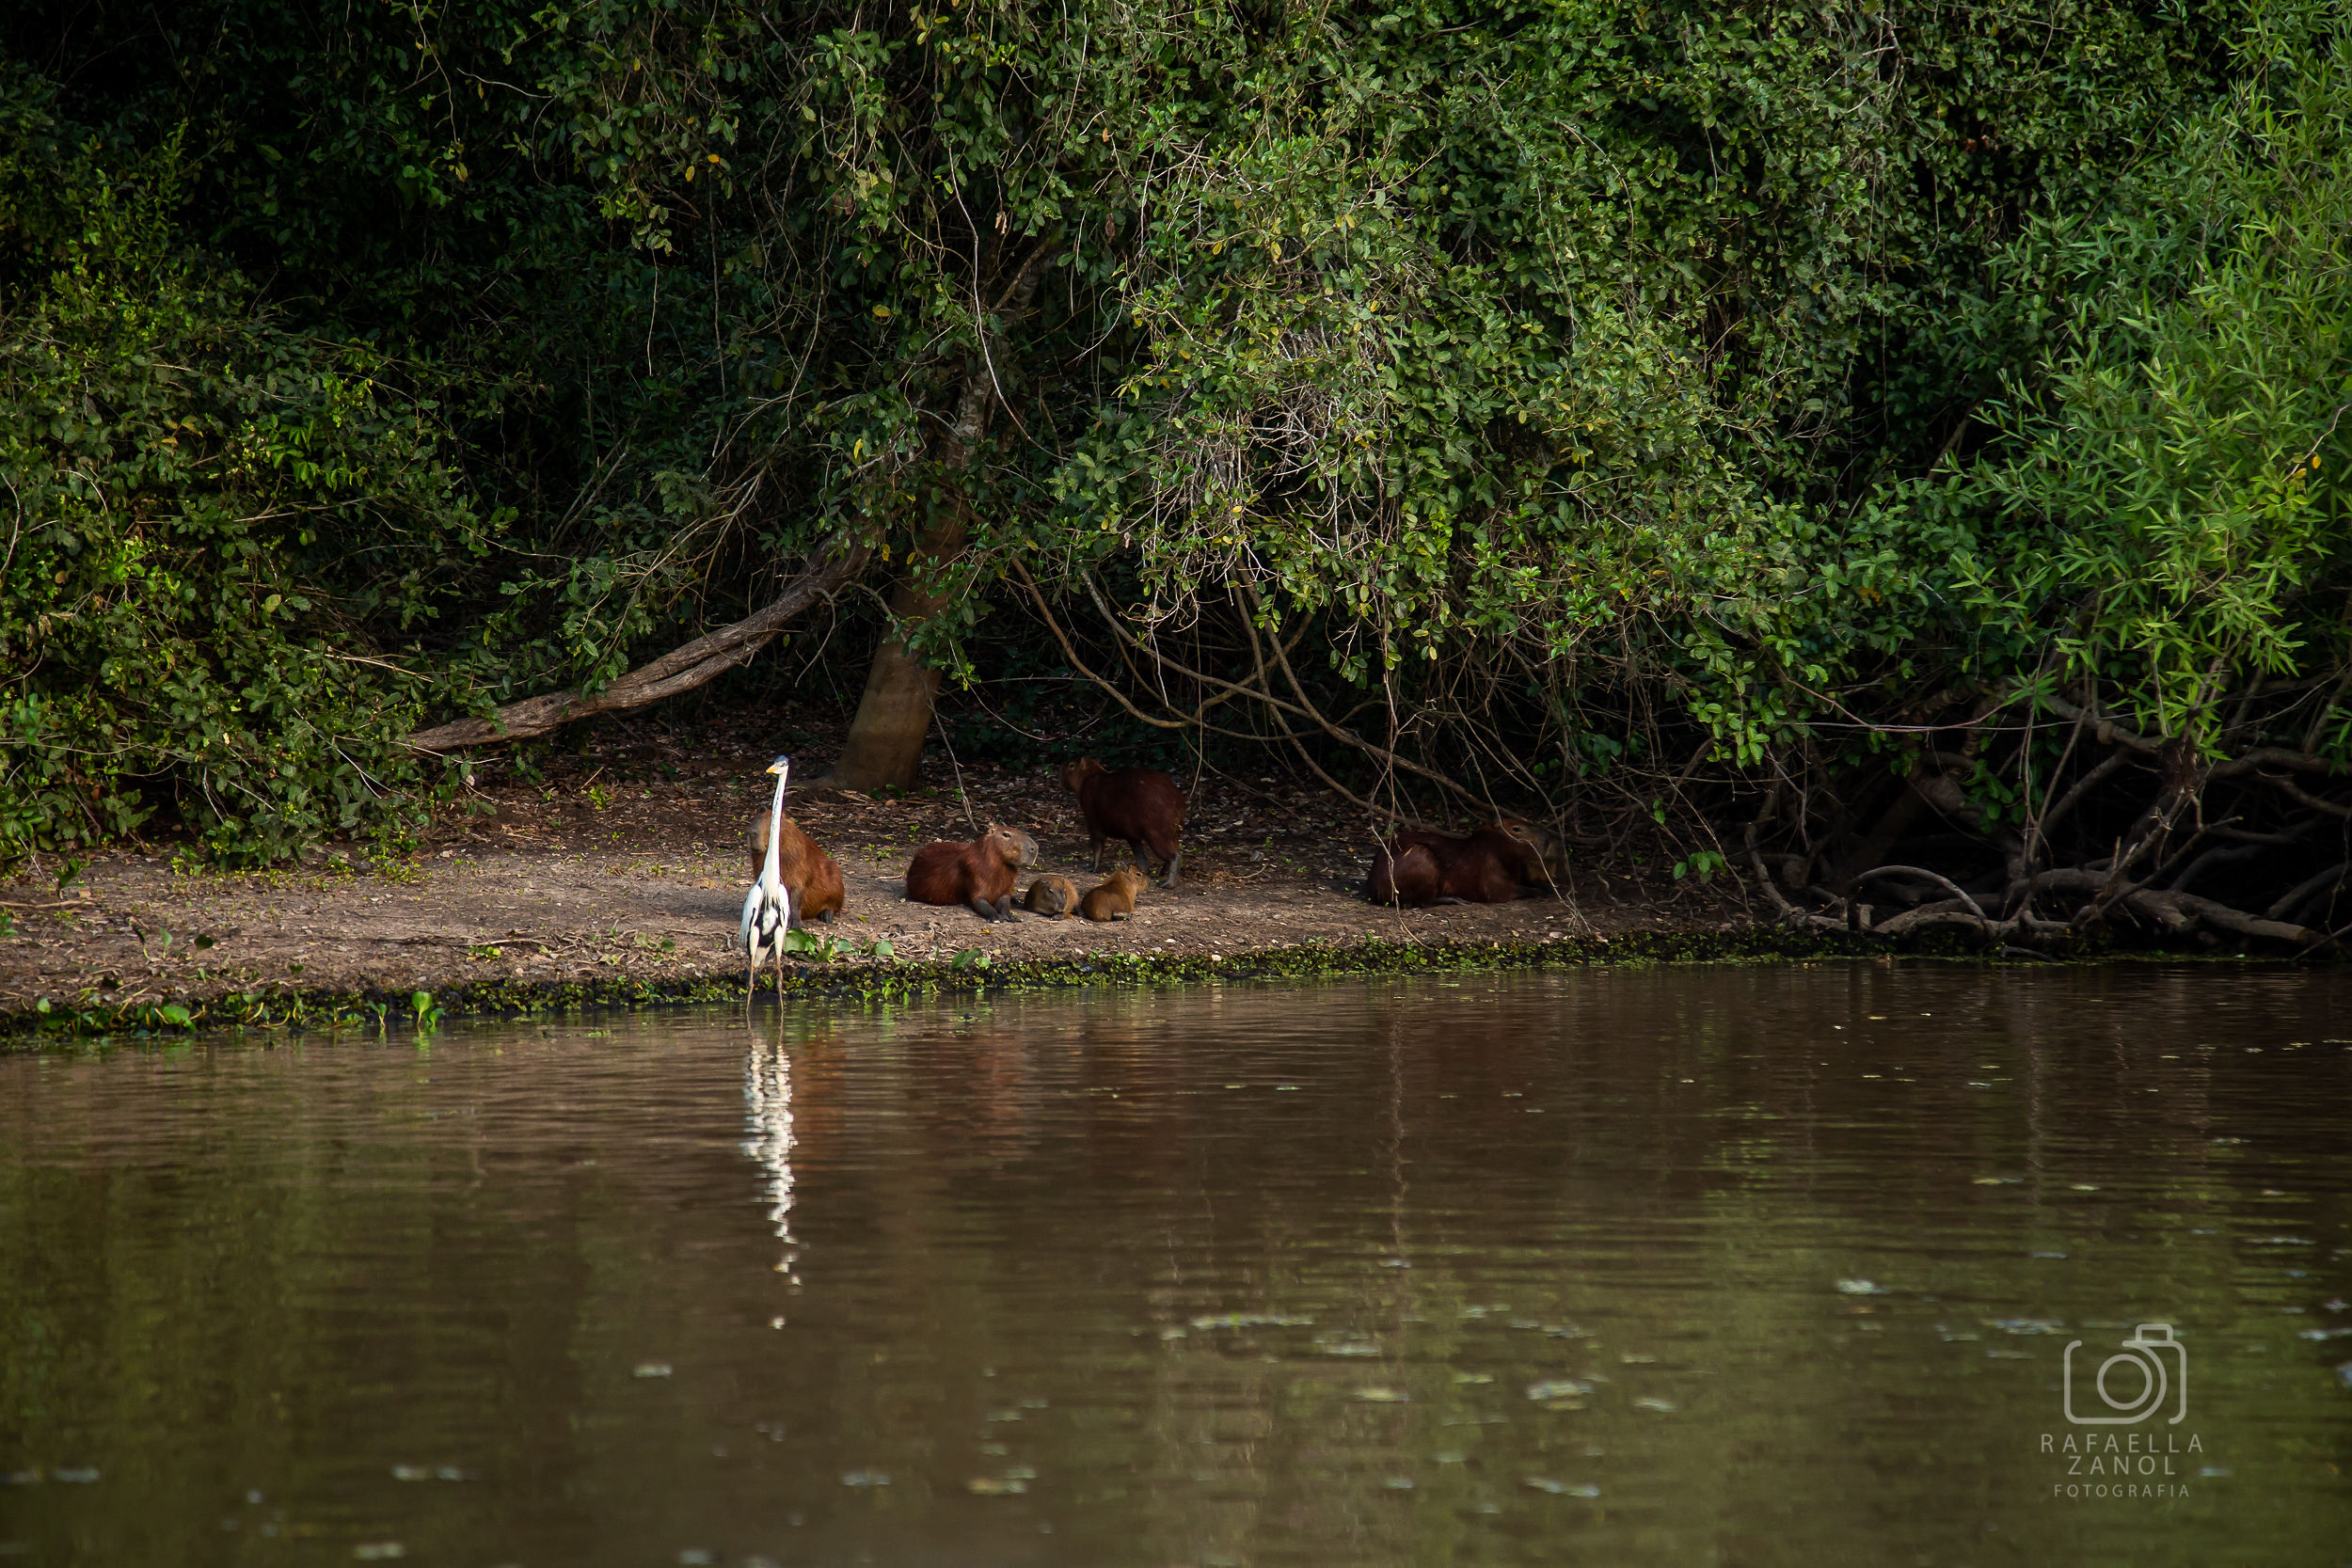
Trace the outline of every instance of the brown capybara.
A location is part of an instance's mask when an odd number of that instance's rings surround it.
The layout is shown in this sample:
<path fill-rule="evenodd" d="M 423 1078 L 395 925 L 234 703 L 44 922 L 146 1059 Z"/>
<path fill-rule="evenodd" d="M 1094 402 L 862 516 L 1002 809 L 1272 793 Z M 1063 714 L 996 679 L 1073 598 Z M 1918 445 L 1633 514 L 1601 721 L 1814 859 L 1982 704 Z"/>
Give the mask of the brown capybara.
<path fill-rule="evenodd" d="M 790 894 L 790 927 L 798 928 L 806 918 L 829 921 L 845 907 L 846 894 L 843 873 L 831 856 L 787 816 L 783 819 L 779 853 L 780 879 Z M 755 819 L 747 836 L 751 843 L 755 880 L 763 867 L 768 843 L 770 817 L 764 813 Z"/>
<path fill-rule="evenodd" d="M 934 842 L 917 850 L 906 875 L 907 897 L 912 901 L 936 906 L 965 905 L 985 920 L 1015 920 L 1012 892 L 1020 868 L 1034 864 L 1039 855 L 1034 838 L 1023 831 L 992 823 L 979 838 L 968 843 Z"/>
<path fill-rule="evenodd" d="M 1493 827 L 1521 845 L 1523 879 L 1530 884 L 1556 884 L 1568 877 L 1567 847 L 1562 836 L 1552 828 L 1517 818 L 1501 818 Z"/>
<path fill-rule="evenodd" d="M 1375 904 L 1421 907 L 1437 902 L 1442 892 L 1442 875 L 1435 854 L 1424 846 L 1401 842 L 1377 848 L 1366 887 L 1366 897 Z"/>
<path fill-rule="evenodd" d="M 1174 886 L 1182 856 L 1181 838 L 1187 801 L 1172 776 L 1155 768 L 1133 768 L 1110 772 L 1098 758 L 1087 757 L 1068 764 L 1059 774 L 1063 786 L 1076 795 L 1093 852 L 1092 869 L 1099 872 L 1104 839 L 1116 836 L 1127 842 L 1139 863 L 1146 863 L 1146 849 L 1164 865 L 1162 886 Z"/>
<path fill-rule="evenodd" d="M 1057 875 L 1041 877 L 1033 880 L 1025 895 L 1022 905 L 1026 911 L 1050 918 L 1066 918 L 1078 912 L 1079 895 L 1075 885 L 1069 878 Z"/>
<path fill-rule="evenodd" d="M 1117 868 L 1104 882 L 1086 892 L 1081 904 L 1081 912 L 1089 921 L 1106 922 L 1130 918 L 1140 894 L 1150 883 L 1142 871 L 1134 867 Z"/>
<path fill-rule="evenodd" d="M 1493 903 L 1516 900 L 1521 882 L 1549 879 L 1562 859 L 1559 840 L 1548 828 L 1507 817 L 1462 838 L 1420 830 L 1399 832 L 1376 853 L 1366 889 L 1367 897 L 1376 903 L 1419 907 L 1438 903 Z"/>

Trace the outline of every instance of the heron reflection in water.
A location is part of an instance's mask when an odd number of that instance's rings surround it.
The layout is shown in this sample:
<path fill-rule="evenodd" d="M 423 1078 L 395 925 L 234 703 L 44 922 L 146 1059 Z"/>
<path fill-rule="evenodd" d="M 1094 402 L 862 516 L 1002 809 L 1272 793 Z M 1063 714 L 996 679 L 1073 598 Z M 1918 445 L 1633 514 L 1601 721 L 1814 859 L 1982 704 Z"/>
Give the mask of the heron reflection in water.
<path fill-rule="evenodd" d="M 745 1093 L 750 1135 L 741 1146 L 743 1152 L 766 1172 L 771 1221 L 784 1250 L 775 1269 L 796 1287 L 801 1283 L 797 1271 L 798 1244 L 792 1230 L 795 1186 L 792 1155 L 795 1144 L 791 1060 L 784 1041 L 781 1022 L 777 1037 L 771 1041 L 754 1036 L 745 1066 Z"/>

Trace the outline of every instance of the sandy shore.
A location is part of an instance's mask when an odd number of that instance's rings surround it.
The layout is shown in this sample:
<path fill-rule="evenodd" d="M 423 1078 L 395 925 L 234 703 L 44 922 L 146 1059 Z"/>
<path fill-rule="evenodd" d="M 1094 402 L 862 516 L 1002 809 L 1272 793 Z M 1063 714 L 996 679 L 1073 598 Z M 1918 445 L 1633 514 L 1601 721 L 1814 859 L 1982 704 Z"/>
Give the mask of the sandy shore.
<path fill-rule="evenodd" d="M 443 819 L 410 857 L 371 863 L 359 850 L 330 851 L 298 867 L 243 877 L 191 867 L 166 846 L 98 859 L 61 895 L 28 881 L 0 888 L 0 1018 L 23 1026 L 64 1010 L 125 1017 L 144 1007 L 201 1007 L 221 998 L 498 993 L 524 1006 L 534 991 L 576 997 L 681 995 L 741 986 L 742 969 L 728 944 L 752 868 L 744 832 L 766 803 L 765 777 L 732 761 L 629 768 L 583 766 L 567 778 L 486 791 Z M 904 900 L 902 876 L 913 848 L 932 839 L 973 836 L 965 815 L 1023 826 L 1040 841 L 1041 866 L 1090 885 L 1089 851 L 1073 800 L 1044 777 L 966 767 L 960 799 L 951 775 L 897 801 L 847 794 L 793 800 L 791 814 L 844 866 L 849 908 L 814 930 L 838 944 L 827 966 L 1073 960 L 1091 955 L 1231 958 L 1300 947 L 1364 942 L 1520 945 L 1643 931 L 1720 932 L 1747 923 L 1740 909 L 1699 888 L 1580 872 L 1572 885 L 1507 905 L 1403 911 L 1372 907 L 1359 895 L 1372 841 L 1332 800 L 1269 782 L 1195 781 L 1181 885 L 1148 890 L 1133 920 L 1101 925 L 1027 916 L 1009 925 Z M 1105 850 L 1104 871 L 1128 858 L 1116 842 Z"/>

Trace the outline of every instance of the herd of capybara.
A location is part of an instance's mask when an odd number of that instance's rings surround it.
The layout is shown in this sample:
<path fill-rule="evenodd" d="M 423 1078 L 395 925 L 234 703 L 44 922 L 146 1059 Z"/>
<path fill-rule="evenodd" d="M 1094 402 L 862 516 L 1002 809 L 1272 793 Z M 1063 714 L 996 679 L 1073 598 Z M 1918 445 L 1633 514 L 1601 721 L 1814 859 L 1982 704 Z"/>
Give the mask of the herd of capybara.
<path fill-rule="evenodd" d="M 930 843 L 916 850 L 905 875 L 908 900 L 941 907 L 961 905 L 987 922 L 1016 921 L 1015 905 L 1043 918 L 1106 922 L 1132 918 L 1156 860 L 1161 887 L 1174 887 L 1180 866 L 1186 796 L 1169 773 L 1150 768 L 1107 768 L 1099 759 L 1086 756 L 1062 768 L 1059 781 L 1076 799 L 1097 872 L 1107 838 L 1126 842 L 1137 863 L 1118 869 L 1083 895 L 1070 877 L 1041 875 L 1016 895 L 1019 873 L 1039 863 L 1038 842 L 1023 830 L 992 822 L 974 841 Z M 1565 872 L 1563 842 L 1551 829 L 1507 816 L 1461 837 L 1422 830 L 1399 831 L 1378 847 L 1363 894 L 1373 904 L 1412 906 L 1510 902 L 1528 885 L 1555 884 Z M 846 906 L 841 867 L 789 817 L 783 817 L 779 847 L 781 879 L 791 895 L 791 926 L 832 918 Z M 755 868 L 765 861 L 770 814 L 761 813 L 748 834 Z"/>

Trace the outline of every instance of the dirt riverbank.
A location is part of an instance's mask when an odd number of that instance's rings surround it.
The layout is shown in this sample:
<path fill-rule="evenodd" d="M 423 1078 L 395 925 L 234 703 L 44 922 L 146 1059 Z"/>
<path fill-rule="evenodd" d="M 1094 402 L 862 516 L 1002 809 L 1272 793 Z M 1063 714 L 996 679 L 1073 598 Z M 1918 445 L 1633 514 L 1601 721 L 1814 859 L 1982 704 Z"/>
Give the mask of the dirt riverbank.
<path fill-rule="evenodd" d="M 191 867 L 167 843 L 98 858 L 60 895 L 30 881 L 0 887 L 0 1018 L 30 1022 L 40 1008 L 123 1017 L 146 1007 L 199 1007 L 226 997 L 474 994 L 676 995 L 741 982 L 741 959 L 727 947 L 752 868 L 744 833 L 768 799 L 758 763 L 673 753 L 599 761 L 591 753 L 541 782 L 491 787 L 444 816 L 409 857 L 372 861 L 358 849 L 330 850 L 299 866 L 243 877 Z M 1023 826 L 1040 841 L 1043 872 L 1062 872 L 1089 886 L 1088 847 L 1073 800 L 1042 773 L 965 766 L 959 778 L 942 763 L 905 799 L 795 795 L 791 814 L 844 866 L 849 908 L 816 932 L 842 945 L 829 964 L 1031 963 L 1104 956 L 1225 959 L 1311 945 L 1382 942 L 1523 945 L 1641 932 L 1719 933 L 1749 923 L 1738 903 L 1696 885 L 1581 868 L 1568 885 L 1507 905 L 1406 911 L 1373 908 L 1359 895 L 1372 839 L 1338 801 L 1279 782 L 1204 778 L 1194 784 L 1180 887 L 1147 891 L 1133 920 L 1104 925 L 1025 916 L 1009 926 L 903 900 L 903 871 L 914 847 L 931 839 L 972 837 L 966 815 Z M 1116 842 L 1105 849 L 1104 871 L 1128 855 Z"/>

